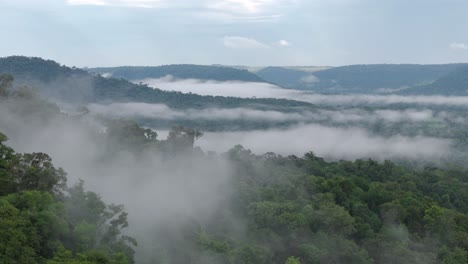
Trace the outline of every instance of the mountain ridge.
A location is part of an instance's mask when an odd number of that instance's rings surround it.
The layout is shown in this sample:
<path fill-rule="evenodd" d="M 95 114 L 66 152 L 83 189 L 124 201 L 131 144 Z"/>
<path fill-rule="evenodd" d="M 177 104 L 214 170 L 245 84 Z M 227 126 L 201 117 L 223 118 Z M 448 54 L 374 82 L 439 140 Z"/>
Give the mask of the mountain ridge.
<path fill-rule="evenodd" d="M 40 95 L 49 99 L 56 99 L 64 102 L 80 104 L 98 102 L 129 102 L 162 103 L 174 108 L 193 108 L 222 107 L 226 108 L 237 107 L 247 107 L 271 109 L 282 108 L 286 111 L 290 107 L 314 107 L 309 103 L 283 99 L 267 98 L 242 98 L 215 96 L 206 96 L 165 91 L 142 84 L 136 84 L 124 79 L 106 78 L 98 74 L 93 74 L 75 67 L 68 67 L 51 60 L 47 60 L 37 57 L 12 56 L 0 58 L 0 73 L 7 73 L 13 75 L 17 85 L 34 86 Z"/>

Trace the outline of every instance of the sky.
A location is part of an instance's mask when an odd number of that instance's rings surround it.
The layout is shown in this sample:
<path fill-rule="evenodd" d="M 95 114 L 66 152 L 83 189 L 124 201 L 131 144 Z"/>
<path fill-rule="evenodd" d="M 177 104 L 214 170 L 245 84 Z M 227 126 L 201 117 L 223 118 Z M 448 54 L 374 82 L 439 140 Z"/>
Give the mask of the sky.
<path fill-rule="evenodd" d="M 64 65 L 82 67 L 132 65 L 155 65 L 184 63 L 262 66 L 272 65 L 331 66 L 355 64 L 392 63 L 415 63 L 424 64 L 458 62 L 468 62 L 468 1 L 462 0 L 143 0 L 0 0 L 0 57 L 15 55 L 35 56 L 55 60 Z"/>

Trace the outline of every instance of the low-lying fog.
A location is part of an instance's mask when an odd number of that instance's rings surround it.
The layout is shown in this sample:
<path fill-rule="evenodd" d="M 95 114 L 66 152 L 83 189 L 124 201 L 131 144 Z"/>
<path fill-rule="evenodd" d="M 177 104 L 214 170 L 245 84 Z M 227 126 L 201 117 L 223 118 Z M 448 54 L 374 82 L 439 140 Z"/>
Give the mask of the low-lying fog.
<path fill-rule="evenodd" d="M 151 118 L 168 120 L 187 119 L 216 120 L 241 120 L 272 121 L 281 122 L 286 121 L 309 122 L 327 121 L 331 123 L 340 123 L 345 124 L 355 122 L 363 122 L 370 123 L 378 121 L 393 122 L 404 122 L 441 121 L 445 119 L 449 119 L 460 122 L 464 122 L 465 118 L 442 111 L 438 112 L 428 109 L 406 109 L 402 110 L 382 109 L 372 110 L 359 108 L 347 109 L 343 110 L 321 109 L 305 110 L 293 112 L 285 112 L 270 110 L 263 110 L 248 108 L 216 108 L 194 109 L 180 110 L 172 109 L 166 105 L 162 104 L 134 103 L 113 103 L 109 104 L 90 104 L 86 107 L 93 113 L 113 118 L 123 118 L 132 119 Z"/>
<path fill-rule="evenodd" d="M 447 140 L 420 136 L 408 137 L 398 135 L 390 137 L 375 136 L 370 134 L 363 129 L 357 128 L 339 128 L 313 124 L 309 125 L 302 125 L 285 129 L 262 130 L 237 132 L 225 132 L 207 133 L 195 143 L 203 149 L 222 153 L 236 144 L 240 144 L 258 154 L 270 152 L 286 155 L 296 155 L 301 156 L 308 151 L 312 151 L 319 156 L 337 159 L 371 158 L 381 160 L 395 158 L 405 158 L 431 160 L 437 160 L 447 155 L 451 149 L 451 142 Z"/>
<path fill-rule="evenodd" d="M 450 149 L 450 141 L 446 139 L 440 139 L 421 136 L 409 137 L 398 135 L 387 137 L 371 135 L 361 124 L 407 122 L 412 123 L 430 121 L 442 122 L 446 119 L 457 120 L 464 119 L 445 112 L 434 112 L 428 109 L 380 110 L 349 109 L 345 110 L 326 110 L 320 109 L 289 113 L 242 108 L 226 109 L 217 109 L 211 108 L 199 110 L 194 109 L 184 110 L 175 110 L 160 104 L 132 103 L 116 103 L 108 105 L 92 104 L 88 106 L 92 113 L 114 118 L 122 117 L 129 119 L 150 118 L 167 119 L 172 120 L 176 123 L 178 119 L 205 120 L 257 120 L 277 122 L 286 121 L 297 121 L 296 125 L 283 129 L 277 129 L 246 131 L 214 132 L 206 133 L 196 144 L 208 151 L 225 152 L 235 145 L 240 144 L 258 154 L 273 152 L 285 155 L 293 154 L 300 155 L 313 150 L 316 154 L 334 159 L 344 159 L 367 158 L 384 159 L 400 157 L 405 158 L 412 158 L 437 159 L 448 154 Z"/>
<path fill-rule="evenodd" d="M 73 118 L 65 119 L 58 118 L 45 122 L 35 118 L 26 116 L 15 110 L 19 103 L 13 100 L 0 104 L 0 130 L 11 138 L 7 143 L 21 152 L 43 151 L 51 155 L 56 166 L 63 167 L 69 174 L 70 185 L 80 178 L 86 180 L 86 187 L 101 194 L 105 200 L 124 204 L 130 214 L 129 219 L 131 226 L 129 232 L 146 246 L 138 248 L 137 258 L 154 254 L 156 247 L 153 237 L 158 237 L 157 233 L 168 228 L 167 223 L 179 219 L 196 219 L 200 221 L 210 216 L 230 190 L 229 181 L 232 171 L 231 163 L 218 156 L 180 157 L 170 161 L 152 153 L 133 154 L 124 152 L 108 154 L 96 140 L 95 127 L 99 122 L 91 118 L 75 122 Z M 320 108 L 286 113 L 242 108 L 226 109 L 176 110 L 160 104 L 127 103 L 93 104 L 88 106 L 92 113 L 111 117 L 133 119 L 154 117 L 173 120 L 181 119 L 234 120 L 298 121 L 295 125 L 282 129 L 217 132 L 208 132 L 195 143 L 205 151 L 224 152 L 236 145 L 240 144 L 258 154 L 273 152 L 284 155 L 301 155 L 312 150 L 318 155 L 333 159 L 371 158 L 376 159 L 419 159 L 438 162 L 453 151 L 451 140 L 421 136 L 410 137 L 399 135 L 388 136 L 374 135 L 352 122 L 418 122 L 451 120 L 460 119 L 463 123 L 465 118 L 427 108 L 397 110 L 385 109 L 371 110 L 363 108 L 338 110 Z M 157 86 L 164 89 L 198 93 L 251 97 L 299 97 L 302 92 L 281 89 L 269 84 L 249 83 L 183 81 L 175 82 L 159 80 Z M 308 94 L 309 98 L 319 98 L 330 103 L 340 103 L 340 96 L 328 96 Z M 164 137 L 165 131 L 157 131 L 160 139 Z M 464 98 L 453 98 L 454 102 L 463 102 Z M 395 97 L 370 96 L 367 98 L 391 98 Z M 446 101 L 452 98 L 441 98 Z"/>
<path fill-rule="evenodd" d="M 141 82 L 150 85 L 148 86 L 170 91 L 177 91 L 185 93 L 194 93 L 202 95 L 225 96 L 248 98 L 254 97 L 263 98 L 288 98 L 293 94 L 297 93 L 298 95 L 302 93 L 299 91 L 283 89 L 275 85 L 267 83 L 251 82 L 229 81 L 219 82 L 221 81 L 212 81 L 192 79 L 185 79 L 181 80 L 175 79 L 170 76 L 158 79 L 144 79 L 135 81 L 137 84 Z"/>
<path fill-rule="evenodd" d="M 276 122 L 295 122 L 293 126 L 287 128 L 263 130 L 243 131 L 205 132 L 204 136 L 195 143 L 204 150 L 220 152 L 226 151 L 235 145 L 240 144 L 258 154 L 273 152 L 285 155 L 293 154 L 299 156 L 309 151 L 314 151 L 317 155 L 335 159 L 345 159 L 368 158 L 381 159 L 404 158 L 437 160 L 450 153 L 452 142 L 448 139 L 435 138 L 422 135 L 414 136 L 404 136 L 396 133 L 389 137 L 370 133 L 363 124 L 370 125 L 380 122 L 387 124 L 402 122 L 413 123 L 424 122 L 466 122 L 465 118 L 448 112 L 431 110 L 430 105 L 443 105 L 468 106 L 468 97 L 418 96 L 368 95 L 324 95 L 307 93 L 300 91 L 283 89 L 271 84 L 260 83 L 223 82 L 192 80 L 175 80 L 170 77 L 160 79 L 148 79 L 141 81 L 159 89 L 195 93 L 203 95 L 215 95 L 245 97 L 270 97 L 300 100 L 320 105 L 340 105 L 347 104 L 359 106 L 346 109 L 320 108 L 285 112 L 244 108 L 233 108 L 229 109 L 217 108 L 177 110 L 162 104 L 133 103 L 91 104 L 87 106 L 92 113 L 114 118 L 140 119 L 142 118 L 172 120 L 222 120 L 226 121 L 241 120 Z M 411 107 L 399 110 L 382 108 L 382 106 L 395 103 L 422 104 L 427 106 L 416 109 Z M 365 108 L 365 105 L 380 105 L 379 109 Z"/>
<path fill-rule="evenodd" d="M 245 82 L 224 82 L 197 80 L 193 79 L 176 80 L 169 76 L 168 77 L 157 79 L 147 79 L 135 81 L 145 83 L 152 87 L 170 91 L 178 91 L 186 93 L 194 93 L 202 95 L 225 96 L 229 96 L 247 98 L 255 97 L 260 98 L 278 98 L 309 102 L 314 104 L 333 105 L 384 105 L 397 104 L 401 103 L 406 104 L 437 105 L 460 106 L 468 106 L 468 96 L 411 96 L 389 95 L 368 95 L 364 94 L 342 95 L 331 95 L 317 94 L 296 90 L 281 88 L 272 84 L 265 83 Z"/>

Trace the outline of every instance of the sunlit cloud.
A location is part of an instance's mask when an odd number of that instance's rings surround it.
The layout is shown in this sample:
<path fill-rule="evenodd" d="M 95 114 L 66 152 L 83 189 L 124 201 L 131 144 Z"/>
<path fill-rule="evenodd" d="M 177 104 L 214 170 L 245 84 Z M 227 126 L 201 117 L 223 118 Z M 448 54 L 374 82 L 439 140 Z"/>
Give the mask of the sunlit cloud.
<path fill-rule="evenodd" d="M 262 12 L 264 8 L 273 3 L 278 1 L 270 0 L 224 0 L 222 1 L 217 1 L 213 3 L 208 4 L 208 7 L 214 9 L 236 13 L 258 13 Z"/>
<path fill-rule="evenodd" d="M 225 36 L 223 39 L 223 43 L 225 47 L 233 49 L 252 49 L 265 48 L 269 48 L 269 46 L 256 40 L 252 38 L 243 37 L 239 36 Z"/>
<path fill-rule="evenodd" d="M 163 0 L 67 0 L 67 3 L 71 5 L 84 5 L 107 6 L 114 6 L 129 7 L 150 8 L 154 8 L 161 7 L 163 2 Z"/>

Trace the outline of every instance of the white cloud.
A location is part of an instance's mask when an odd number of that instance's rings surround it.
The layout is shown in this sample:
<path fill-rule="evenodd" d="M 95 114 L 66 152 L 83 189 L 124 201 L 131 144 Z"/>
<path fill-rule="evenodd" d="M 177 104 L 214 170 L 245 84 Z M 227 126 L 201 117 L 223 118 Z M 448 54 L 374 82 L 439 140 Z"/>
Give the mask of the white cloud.
<path fill-rule="evenodd" d="M 215 9 L 235 13 L 248 13 L 250 14 L 263 12 L 264 8 L 278 1 L 270 0 L 224 0 L 222 1 L 217 1 L 214 3 L 208 4 L 208 8 Z"/>
<path fill-rule="evenodd" d="M 243 37 L 237 36 L 225 36 L 223 39 L 223 43 L 225 47 L 235 49 L 252 49 L 265 48 L 269 48 L 269 46 L 254 39 L 250 38 Z"/>
<path fill-rule="evenodd" d="M 131 7 L 148 8 L 152 8 L 161 7 L 163 0 L 67 0 L 67 3 L 71 5 L 86 5 L 109 6 L 114 6 Z"/>
<path fill-rule="evenodd" d="M 283 5 L 293 3 L 297 0 L 221 0 L 223 1 L 207 0 L 192 1 L 186 0 L 64 0 L 70 5 L 112 6 L 123 7 L 152 8 L 178 8 L 196 10 L 191 13 L 197 17 L 230 23 L 247 22 L 268 22 L 284 16 L 276 11 L 282 10 Z"/>
<path fill-rule="evenodd" d="M 286 40 L 280 40 L 275 43 L 277 46 L 284 47 L 288 47 L 292 46 L 292 43 Z"/>
<path fill-rule="evenodd" d="M 217 12 L 233 14 L 249 15 L 266 13 L 281 5 L 293 3 L 296 1 L 294 0 L 220 0 L 205 0 L 199 1 L 177 0 L 66 0 L 67 3 L 71 5 L 86 5 L 109 6 L 143 7 L 148 8 L 160 7 L 163 5 L 169 7 L 192 7 L 210 10 Z"/>
<path fill-rule="evenodd" d="M 454 42 L 449 45 L 450 48 L 454 50 L 468 50 L 468 45 L 467 45 L 464 43 L 460 43 Z"/>

